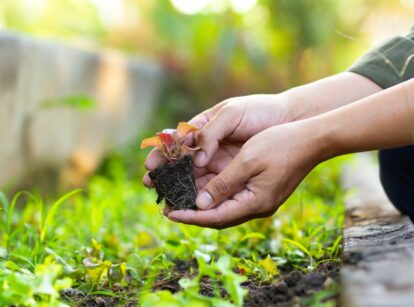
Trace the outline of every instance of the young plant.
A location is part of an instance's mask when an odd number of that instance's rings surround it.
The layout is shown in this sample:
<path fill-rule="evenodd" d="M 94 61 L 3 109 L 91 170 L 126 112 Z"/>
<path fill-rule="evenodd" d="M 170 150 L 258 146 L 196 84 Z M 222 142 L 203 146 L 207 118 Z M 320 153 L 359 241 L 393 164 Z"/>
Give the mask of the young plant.
<path fill-rule="evenodd" d="M 145 149 L 149 147 L 153 147 L 158 148 L 169 161 L 175 161 L 181 159 L 184 155 L 188 154 L 192 151 L 198 150 L 200 148 L 190 148 L 184 144 L 186 135 L 199 129 L 185 122 L 180 122 L 177 127 L 177 129 L 165 129 L 161 132 L 158 132 L 156 136 L 149 138 L 144 139 L 141 143 L 141 149 Z"/>
<path fill-rule="evenodd" d="M 141 150 L 151 146 L 158 148 L 167 159 L 167 163 L 150 172 L 149 175 L 156 189 L 158 196 L 157 203 L 159 204 L 164 198 L 171 209 L 175 210 L 182 209 L 196 209 L 195 202 L 197 192 L 193 170 L 194 169 L 191 155 L 188 153 L 199 149 L 186 146 L 185 141 L 186 136 L 190 133 L 198 130 L 197 128 L 184 122 L 180 122 L 176 129 L 165 129 L 153 137 L 144 139 L 141 144 Z"/>

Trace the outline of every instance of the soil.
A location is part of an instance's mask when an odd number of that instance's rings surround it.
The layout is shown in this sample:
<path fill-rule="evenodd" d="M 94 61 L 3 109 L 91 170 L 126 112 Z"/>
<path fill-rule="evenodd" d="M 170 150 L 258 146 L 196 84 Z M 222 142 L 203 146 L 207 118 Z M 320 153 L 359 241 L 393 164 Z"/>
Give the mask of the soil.
<path fill-rule="evenodd" d="M 305 274 L 300 271 L 294 271 L 281 278 L 277 283 L 266 285 L 258 285 L 257 282 L 248 282 L 244 285 L 249 288 L 249 295 L 245 301 L 244 306 L 248 307 L 259 306 L 286 306 L 303 305 L 300 302 L 309 297 L 314 293 L 324 289 L 328 284 L 339 281 L 339 273 L 337 269 L 330 271 L 322 270 L 311 272 Z M 329 297 L 326 299 L 336 302 L 338 298 L 336 293 L 333 297 Z"/>
<path fill-rule="evenodd" d="M 169 162 L 161 166 L 149 173 L 149 175 L 155 186 L 156 191 L 158 195 L 157 204 L 158 204 L 165 199 L 166 203 L 170 206 L 172 210 L 185 209 L 196 209 L 195 200 L 197 196 L 197 191 L 193 171 L 194 169 L 192 157 L 187 155 L 176 161 Z"/>
<path fill-rule="evenodd" d="M 281 276 L 275 277 L 275 282 L 267 283 L 263 283 L 257 280 L 250 279 L 241 285 L 247 289 L 249 293 L 244 302 L 244 307 L 269 306 L 277 306 L 282 307 L 307 305 L 305 300 L 312 297 L 313 294 L 325 289 L 332 284 L 339 283 L 339 264 L 335 263 L 326 263 L 320 266 L 318 270 L 312 272 L 306 273 L 297 270 L 282 272 Z M 62 291 L 62 297 L 69 302 L 75 302 L 77 306 L 111 307 L 114 306 L 137 306 L 136 295 L 137 289 L 131 289 L 124 291 L 121 295 L 123 299 L 108 296 L 98 295 L 85 295 L 78 291 L 73 289 Z M 195 275 L 196 266 L 196 262 L 187 262 L 178 260 L 176 263 L 173 277 L 166 279 L 159 278 L 153 285 L 153 291 L 167 290 L 173 293 L 176 293 L 181 290 L 178 282 L 182 277 L 190 278 Z M 200 284 L 200 293 L 207 296 L 214 296 L 214 288 L 209 278 L 205 277 Z M 335 292 L 324 299 L 338 305 L 338 293 Z M 223 298 L 227 298 L 228 294 L 220 285 L 220 293 Z"/>
<path fill-rule="evenodd" d="M 280 277 L 275 277 L 275 282 L 266 284 L 254 279 L 244 282 L 242 286 L 247 289 L 249 293 L 244 303 L 244 307 L 269 306 L 280 306 L 282 307 L 302 305 L 301 301 L 312 296 L 316 292 L 321 291 L 331 284 L 335 283 L 339 283 L 339 264 L 333 263 L 326 263 L 319 267 L 317 271 L 306 273 L 296 270 L 282 273 Z M 167 281 L 159 281 L 154 284 L 154 290 L 166 290 L 175 293 L 181 290 L 178 282 L 181 277 L 187 276 L 190 269 L 189 263 L 183 262 L 176 262 L 176 271 L 179 275 Z M 208 278 L 203 278 L 200 285 L 200 293 L 207 296 L 214 296 L 214 289 Z M 337 303 L 338 298 L 336 293 L 326 299 Z M 223 298 L 227 297 L 226 291 L 221 288 L 220 290 Z"/>

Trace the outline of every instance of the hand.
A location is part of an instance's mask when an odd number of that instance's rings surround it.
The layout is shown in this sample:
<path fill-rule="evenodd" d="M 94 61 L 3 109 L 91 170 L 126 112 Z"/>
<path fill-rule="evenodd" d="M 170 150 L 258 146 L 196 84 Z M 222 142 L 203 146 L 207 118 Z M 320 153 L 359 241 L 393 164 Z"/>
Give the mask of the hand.
<path fill-rule="evenodd" d="M 207 178 L 211 178 L 222 170 L 232 159 L 238 151 L 243 143 L 255 134 L 272 126 L 290 121 L 292 114 L 288 108 L 290 107 L 290 102 L 287 96 L 283 94 L 276 95 L 255 95 L 233 98 L 224 101 L 194 117 L 189 123 L 201 129 L 195 136 L 197 140 L 197 145 L 201 147 L 201 152 L 196 155 L 195 160 L 195 165 L 200 169 L 196 169 L 195 174 L 199 188 L 202 188 Z M 158 149 L 154 149 L 148 156 L 145 163 L 146 169 L 149 171 L 153 170 L 163 163 L 165 163 L 165 159 Z M 146 186 L 151 187 L 151 181 L 147 173 L 144 177 L 143 181 Z M 193 140 L 189 140 L 190 146 Z"/>
<path fill-rule="evenodd" d="M 197 199 L 197 205 L 204 210 L 182 210 L 167 212 L 169 218 L 174 221 L 189 224 L 220 229 L 237 225 L 254 218 L 267 217 L 275 213 L 278 208 L 289 196 L 310 170 L 329 155 L 329 150 L 323 143 L 319 127 L 312 125 L 312 121 L 301 121 L 269 128 L 259 133 L 246 142 L 231 162 L 216 176 L 206 184 Z"/>

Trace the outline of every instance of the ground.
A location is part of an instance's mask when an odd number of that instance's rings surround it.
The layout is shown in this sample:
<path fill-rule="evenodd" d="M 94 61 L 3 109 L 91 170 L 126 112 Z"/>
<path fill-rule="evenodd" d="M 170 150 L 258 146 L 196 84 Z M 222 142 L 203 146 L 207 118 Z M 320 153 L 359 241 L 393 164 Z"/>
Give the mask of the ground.
<path fill-rule="evenodd" d="M 329 162 L 312 173 L 274 217 L 252 221 L 240 226 L 220 231 L 176 224 L 161 216 L 162 207 L 155 204 L 156 194 L 143 187 L 140 180 L 143 174 L 142 157 L 137 157 L 134 151 L 118 154 L 109 159 L 83 190 L 71 192 L 60 198 L 34 193 L 24 193 L 16 196 L 15 201 L 1 194 L 3 224 L 1 224 L 0 263 L 0 303 L 13 302 L 24 304 L 28 302 L 63 303 L 70 305 L 109 306 L 116 304 L 151 306 L 179 306 L 184 304 L 253 306 L 258 304 L 276 303 L 283 306 L 300 302 L 306 305 L 322 303 L 334 305 L 338 293 L 337 280 L 341 252 L 342 224 L 344 215 L 343 194 L 339 186 L 339 161 Z"/>

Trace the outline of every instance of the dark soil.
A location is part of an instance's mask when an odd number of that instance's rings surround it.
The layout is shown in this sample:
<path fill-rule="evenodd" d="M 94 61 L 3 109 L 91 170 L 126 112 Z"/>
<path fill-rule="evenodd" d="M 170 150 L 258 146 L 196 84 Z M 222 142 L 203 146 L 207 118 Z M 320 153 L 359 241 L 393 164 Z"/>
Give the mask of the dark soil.
<path fill-rule="evenodd" d="M 266 285 L 258 285 L 257 282 L 248 282 L 244 285 L 249 288 L 249 295 L 245 301 L 244 306 L 248 307 L 259 306 L 283 306 L 304 305 L 303 303 L 304 299 L 309 298 L 315 293 L 324 289 L 327 285 L 339 281 L 339 273 L 337 268 L 332 267 L 331 271 L 322 270 L 311 272 L 305 274 L 300 271 L 294 271 L 281 278 L 277 283 Z M 332 297 L 328 297 L 329 300 L 338 301 L 337 293 Z"/>
<path fill-rule="evenodd" d="M 168 206 L 170 206 L 172 210 L 185 209 L 196 209 L 195 202 L 197 191 L 193 171 L 194 169 L 192 157 L 187 155 L 180 159 L 172 162 L 169 162 L 161 166 L 148 174 L 153 182 L 158 195 L 157 203 L 159 204 L 164 198 Z"/>
<path fill-rule="evenodd" d="M 304 300 L 311 298 L 312 294 L 322 290 L 331 284 L 339 283 L 339 264 L 333 263 L 326 263 L 317 270 L 309 273 L 304 273 L 298 270 L 282 273 L 283 276 L 275 277 L 275 282 L 271 283 L 261 283 L 260 281 L 252 279 L 245 282 L 242 286 L 248 289 L 249 293 L 244 303 L 244 307 L 269 306 L 286 306 L 303 305 Z M 188 276 L 190 264 L 183 262 L 176 262 L 176 269 L 178 276 L 167 281 L 159 281 L 154 284 L 154 291 L 165 290 L 175 293 L 181 290 L 178 282 L 181 277 Z M 207 296 L 214 296 L 214 289 L 212 284 L 208 278 L 204 278 L 200 285 L 200 293 Z M 336 302 L 338 299 L 336 291 L 333 296 L 330 296 L 325 299 Z M 228 296 L 226 292 L 222 287 L 220 291 L 223 298 Z"/>
<path fill-rule="evenodd" d="M 339 264 L 335 263 L 327 263 L 322 265 L 315 271 L 306 273 L 296 270 L 282 273 L 281 276 L 276 276 L 274 282 L 268 283 L 263 283 L 254 279 L 250 279 L 241 285 L 248 290 L 249 294 L 245 299 L 244 307 L 269 306 L 278 306 L 282 307 L 293 306 L 300 306 L 313 305 L 308 301 L 312 299 L 312 295 L 327 288 L 331 285 L 338 284 L 339 280 Z M 77 306 L 92 306 L 96 307 L 123 306 L 137 306 L 136 295 L 137 290 L 130 289 L 119 292 L 122 298 L 98 295 L 86 295 L 76 290 L 70 289 L 62 292 L 62 296 L 66 301 L 74 303 Z M 187 262 L 178 260 L 176 263 L 173 277 L 166 279 L 159 278 L 153 285 L 153 291 L 167 290 L 173 293 L 176 293 L 182 290 L 178 282 L 182 277 L 191 278 L 196 274 L 196 262 Z M 215 292 L 211 280 L 205 276 L 200 283 L 200 293 L 207 296 L 213 296 Z M 338 302 L 338 293 L 335 291 L 324 298 L 324 301 Z M 220 293 L 223 298 L 228 298 L 226 291 L 220 286 Z"/>

